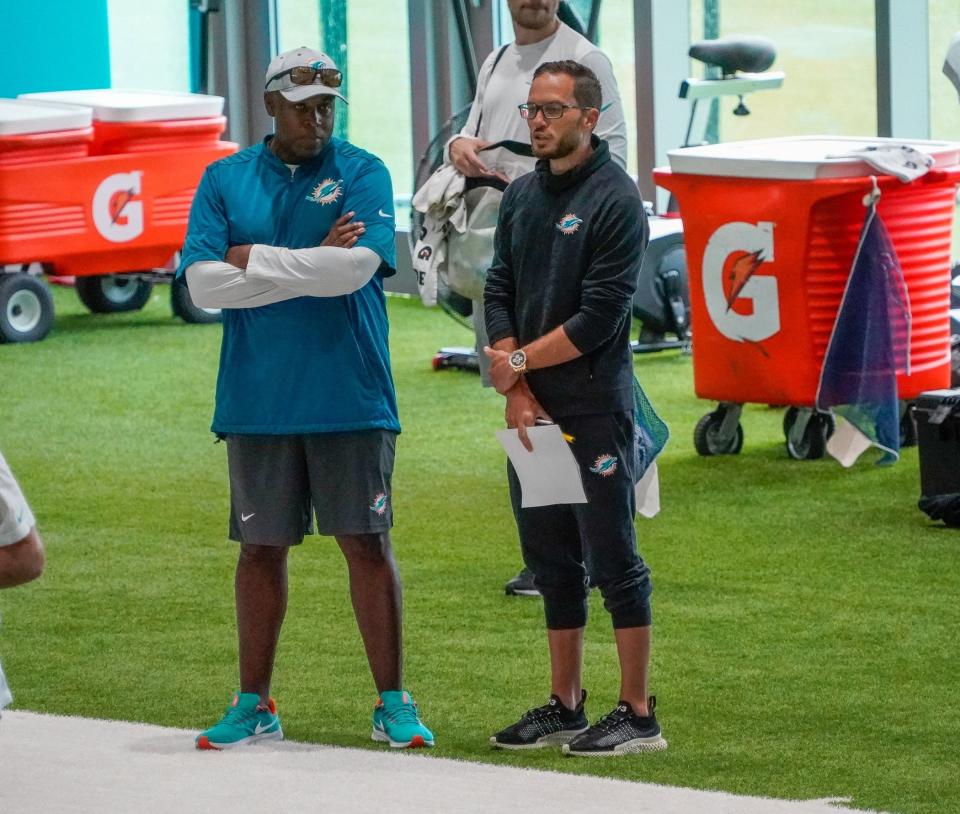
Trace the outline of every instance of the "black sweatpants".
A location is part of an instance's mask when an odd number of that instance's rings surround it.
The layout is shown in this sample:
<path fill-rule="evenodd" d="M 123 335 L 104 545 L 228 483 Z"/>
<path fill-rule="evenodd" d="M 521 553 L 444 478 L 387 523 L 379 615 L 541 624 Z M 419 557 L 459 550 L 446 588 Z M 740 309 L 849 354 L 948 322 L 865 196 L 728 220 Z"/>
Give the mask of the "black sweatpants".
<path fill-rule="evenodd" d="M 652 589 L 650 570 L 638 553 L 634 523 L 635 507 L 633 446 L 635 430 L 632 413 L 620 413 L 569 417 L 556 420 L 563 432 L 573 437 L 571 448 L 579 466 L 588 503 L 522 508 L 520 484 L 512 465 L 508 464 L 508 478 L 513 510 L 517 522 L 524 562 L 534 575 L 534 580 L 543 597 L 547 628 L 552 629 L 575 629 L 587 624 L 587 599 L 590 581 L 600 589 L 615 629 L 650 625 L 651 621 L 650 596 Z"/>

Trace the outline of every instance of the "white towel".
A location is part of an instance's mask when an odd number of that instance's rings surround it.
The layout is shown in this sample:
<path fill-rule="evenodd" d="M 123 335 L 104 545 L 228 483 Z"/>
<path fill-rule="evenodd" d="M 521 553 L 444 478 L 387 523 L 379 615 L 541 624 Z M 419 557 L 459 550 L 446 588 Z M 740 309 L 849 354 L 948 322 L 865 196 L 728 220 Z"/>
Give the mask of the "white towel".
<path fill-rule="evenodd" d="M 926 174 L 934 164 L 934 160 L 931 156 L 920 152 L 909 144 L 893 144 L 871 145 L 845 153 L 830 155 L 826 158 L 856 158 L 864 161 L 884 174 L 895 176 L 905 183 L 912 181 Z"/>
<path fill-rule="evenodd" d="M 413 208 L 422 213 L 427 213 L 430 209 L 437 210 L 438 215 L 447 210 L 456 209 L 464 191 L 465 177 L 450 164 L 444 164 L 433 173 L 415 194 L 412 200 Z"/>
<path fill-rule="evenodd" d="M 417 278 L 418 291 L 424 306 L 432 307 L 437 304 L 439 270 L 444 266 L 446 258 L 446 234 L 449 227 L 446 219 L 436 218 L 428 211 L 413 251 L 412 265 Z"/>

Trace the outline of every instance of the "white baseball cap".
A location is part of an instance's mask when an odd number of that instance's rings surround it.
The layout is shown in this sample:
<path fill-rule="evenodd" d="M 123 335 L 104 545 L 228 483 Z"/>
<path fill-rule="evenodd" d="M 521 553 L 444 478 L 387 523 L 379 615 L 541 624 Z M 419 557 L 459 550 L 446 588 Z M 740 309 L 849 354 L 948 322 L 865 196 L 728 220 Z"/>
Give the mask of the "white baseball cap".
<path fill-rule="evenodd" d="M 346 98 L 339 92 L 341 74 L 332 58 L 322 52 L 303 46 L 277 55 L 270 63 L 265 74 L 265 91 L 279 91 L 284 98 L 291 102 L 299 102 L 316 95 L 329 95 L 337 97 L 347 102 Z M 316 73 L 305 82 L 295 82 L 292 71 L 298 68 L 311 69 Z"/>

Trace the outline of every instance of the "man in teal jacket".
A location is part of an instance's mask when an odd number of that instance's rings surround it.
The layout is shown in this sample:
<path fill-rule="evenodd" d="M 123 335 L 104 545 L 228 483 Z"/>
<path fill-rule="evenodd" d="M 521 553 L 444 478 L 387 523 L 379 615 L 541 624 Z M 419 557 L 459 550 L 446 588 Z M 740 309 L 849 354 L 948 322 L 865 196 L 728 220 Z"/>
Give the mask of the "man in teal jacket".
<path fill-rule="evenodd" d="M 287 551 L 311 531 L 314 512 L 319 533 L 334 536 L 348 563 L 352 602 L 379 698 L 374 708 L 372 737 L 396 747 L 433 746 L 433 735 L 419 720 L 416 706 L 402 685 L 401 588 L 390 545 L 392 518 L 391 479 L 399 424 L 387 342 L 388 327 L 382 279 L 395 273 L 393 194 L 388 171 L 378 158 L 331 135 L 342 74 L 328 56 L 303 46 L 273 59 L 265 76 L 265 106 L 275 121 L 275 135 L 207 168 L 194 200 L 180 268 L 197 306 L 223 308 L 224 328 L 212 431 L 227 441 L 231 496 L 230 538 L 241 544 L 236 579 L 240 688 L 222 720 L 196 737 L 197 748 L 222 749 L 257 740 L 283 738 L 279 718 L 269 690 L 276 647 L 286 607 Z"/>

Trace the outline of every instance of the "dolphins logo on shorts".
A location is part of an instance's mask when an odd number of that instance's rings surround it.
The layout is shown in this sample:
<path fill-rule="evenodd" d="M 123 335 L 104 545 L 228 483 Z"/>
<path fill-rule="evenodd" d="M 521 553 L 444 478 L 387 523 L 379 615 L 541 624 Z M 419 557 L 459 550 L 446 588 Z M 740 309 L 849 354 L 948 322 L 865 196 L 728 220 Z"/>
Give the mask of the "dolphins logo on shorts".
<path fill-rule="evenodd" d="M 603 477 L 607 477 L 611 476 L 617 471 L 618 465 L 618 459 L 614 456 L 608 454 L 604 454 L 597 457 L 592 467 L 590 467 L 590 471 Z"/>
<path fill-rule="evenodd" d="M 383 516 L 387 509 L 387 505 L 388 497 L 386 493 L 380 492 L 375 497 L 373 501 L 369 506 L 370 510 L 379 516 Z"/>

